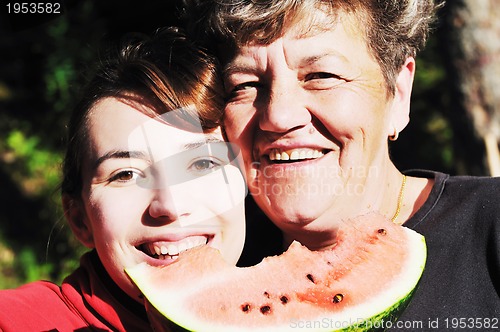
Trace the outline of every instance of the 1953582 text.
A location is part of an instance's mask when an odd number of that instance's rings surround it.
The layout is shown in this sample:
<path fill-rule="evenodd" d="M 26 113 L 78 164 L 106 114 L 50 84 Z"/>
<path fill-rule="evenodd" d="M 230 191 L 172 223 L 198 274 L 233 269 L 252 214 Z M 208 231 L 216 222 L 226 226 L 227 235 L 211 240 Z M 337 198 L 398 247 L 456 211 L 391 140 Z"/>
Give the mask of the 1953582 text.
<path fill-rule="evenodd" d="M 61 14 L 61 7 L 62 9 L 61 3 L 57 2 L 10 2 L 6 4 L 8 14 Z"/>

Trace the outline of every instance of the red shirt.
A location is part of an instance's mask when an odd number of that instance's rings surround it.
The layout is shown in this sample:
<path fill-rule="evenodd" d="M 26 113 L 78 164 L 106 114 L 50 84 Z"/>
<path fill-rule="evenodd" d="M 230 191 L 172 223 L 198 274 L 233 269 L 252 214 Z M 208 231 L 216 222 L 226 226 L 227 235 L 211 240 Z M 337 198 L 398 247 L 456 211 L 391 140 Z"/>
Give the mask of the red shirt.
<path fill-rule="evenodd" d="M 61 286 L 45 281 L 36 281 L 14 289 L 0 291 L 0 331 L 8 332 L 31 331 L 119 331 L 152 331 L 147 319 L 144 306 L 127 296 L 111 279 L 105 271 L 95 251 L 93 251 L 82 256 L 80 267 L 64 280 Z"/>

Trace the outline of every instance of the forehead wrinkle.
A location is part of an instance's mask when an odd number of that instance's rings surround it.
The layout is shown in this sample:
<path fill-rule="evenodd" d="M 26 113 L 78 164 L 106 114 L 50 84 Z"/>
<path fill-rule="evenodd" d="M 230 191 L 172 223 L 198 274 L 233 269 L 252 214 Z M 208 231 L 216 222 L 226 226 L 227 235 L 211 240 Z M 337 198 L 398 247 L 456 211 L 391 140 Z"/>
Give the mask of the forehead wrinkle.
<path fill-rule="evenodd" d="M 223 77 L 227 78 L 234 74 L 247 74 L 251 75 L 264 70 L 267 65 L 267 48 L 274 43 L 268 45 L 260 44 L 252 44 L 242 47 L 243 51 L 238 53 L 238 55 L 226 64 L 223 69 Z"/>

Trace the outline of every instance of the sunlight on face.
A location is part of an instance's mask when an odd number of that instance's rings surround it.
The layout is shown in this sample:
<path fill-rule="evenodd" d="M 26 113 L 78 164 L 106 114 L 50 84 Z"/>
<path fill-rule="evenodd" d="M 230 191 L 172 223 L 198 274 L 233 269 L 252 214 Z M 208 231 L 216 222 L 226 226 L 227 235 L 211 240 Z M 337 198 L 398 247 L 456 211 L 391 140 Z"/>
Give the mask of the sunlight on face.
<path fill-rule="evenodd" d="M 128 143 L 130 151 L 147 151 L 148 157 L 152 162 L 152 166 L 144 170 L 142 176 L 137 178 L 137 185 L 145 189 L 162 190 L 170 191 L 175 205 L 183 205 L 179 202 L 180 193 L 189 191 L 191 204 L 210 205 L 213 215 L 202 217 L 206 219 L 219 215 L 231 209 L 237 204 L 241 203 L 246 193 L 241 191 L 240 187 L 234 185 L 234 179 L 229 180 L 228 176 L 235 177 L 232 173 L 237 166 L 237 155 L 239 151 L 236 145 L 222 140 L 220 130 L 210 134 L 202 134 L 201 123 L 197 127 L 196 132 L 182 130 L 176 128 L 177 133 L 172 136 L 180 140 L 176 151 L 171 151 L 161 142 L 157 142 L 158 138 L 162 136 L 163 126 L 158 126 L 158 122 L 173 123 L 178 123 L 175 112 L 168 112 L 158 117 L 147 121 L 130 133 Z M 201 220 L 180 220 L 181 226 L 186 226 L 185 222 L 197 222 Z M 216 188 L 214 195 L 209 194 Z M 182 140 L 183 136 L 190 136 Z M 169 142 L 173 143 L 171 137 Z"/>
<path fill-rule="evenodd" d="M 152 265 L 164 265 L 173 262 L 179 253 L 195 246 L 207 244 L 219 249 L 228 262 L 235 264 L 241 253 L 245 237 L 244 212 L 245 183 L 237 163 L 234 147 L 224 142 L 220 130 L 209 133 L 203 133 L 200 126 L 186 130 L 169 124 L 174 110 L 156 119 L 152 119 L 131 106 L 113 98 L 108 98 L 99 102 L 93 109 L 89 125 L 90 157 L 84 168 L 83 180 L 84 188 L 82 197 L 84 202 L 86 222 L 95 247 L 106 269 L 113 279 L 131 296 L 137 296 L 137 291 L 124 273 L 124 269 L 144 261 Z"/>
<path fill-rule="evenodd" d="M 332 227 L 332 216 L 339 220 L 369 209 L 379 203 L 380 188 L 377 181 L 370 181 L 382 174 L 388 161 L 387 138 L 394 117 L 401 112 L 393 101 L 386 98 L 385 82 L 380 67 L 370 52 L 355 17 L 343 15 L 341 19 L 323 29 L 304 35 L 301 28 L 288 30 L 279 38 L 267 45 L 251 44 L 240 47 L 225 68 L 225 87 L 228 94 L 224 122 L 227 138 L 241 148 L 250 190 L 260 208 L 283 230 L 303 233 L 304 229 L 321 232 Z"/>

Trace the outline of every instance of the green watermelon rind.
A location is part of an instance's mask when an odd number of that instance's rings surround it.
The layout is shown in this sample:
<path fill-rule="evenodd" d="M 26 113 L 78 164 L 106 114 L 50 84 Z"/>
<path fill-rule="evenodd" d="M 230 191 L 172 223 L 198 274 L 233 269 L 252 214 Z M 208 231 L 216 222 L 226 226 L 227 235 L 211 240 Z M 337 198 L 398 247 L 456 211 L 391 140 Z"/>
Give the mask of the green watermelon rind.
<path fill-rule="evenodd" d="M 425 238 L 421 235 L 405 227 L 409 248 L 415 249 L 409 251 L 410 255 L 403 270 L 408 272 L 400 278 L 400 282 L 387 291 L 383 291 L 375 297 L 384 304 L 378 304 L 378 309 L 373 309 L 377 304 L 372 302 L 361 304 L 349 309 L 350 313 L 336 313 L 326 317 L 319 317 L 318 321 L 325 319 L 334 322 L 353 322 L 349 326 L 337 328 L 335 323 L 327 327 L 313 328 L 303 328 L 308 331 L 382 331 L 394 325 L 400 315 L 409 303 L 417 287 L 425 267 L 427 252 Z M 182 308 L 179 301 L 186 293 L 185 289 L 175 293 L 163 294 L 159 292 L 154 292 L 154 286 L 152 290 L 141 289 L 144 294 L 148 294 L 148 301 L 154 305 L 156 303 L 155 309 L 177 326 L 169 324 L 167 331 L 223 332 L 248 331 L 256 332 L 269 331 L 275 332 L 284 331 L 295 331 L 300 328 L 291 326 L 292 319 L 289 324 L 275 325 L 268 327 L 244 327 L 215 324 L 205 321 L 201 321 L 194 315 Z M 134 268 L 127 271 L 133 280 Z M 305 322 L 312 321 L 308 317 Z M 137 274 L 143 273 L 137 270 Z M 394 295 L 396 291 L 400 295 Z"/>
<path fill-rule="evenodd" d="M 350 326 L 340 330 L 329 330 L 327 331 L 344 332 L 352 331 L 361 332 L 367 332 L 384 331 L 388 328 L 395 327 L 396 322 L 401 314 L 408 305 L 413 295 L 416 288 L 406 296 L 400 301 L 396 303 L 391 307 L 377 315 L 369 318 L 359 323 Z"/>
<path fill-rule="evenodd" d="M 333 330 L 329 329 L 315 329 L 310 331 L 347 332 L 349 331 L 364 332 L 384 331 L 388 328 L 396 326 L 397 320 L 409 304 L 415 292 L 416 291 L 425 267 L 427 256 L 427 249 L 425 239 L 422 235 L 408 229 L 409 233 L 410 241 L 418 249 L 413 253 L 421 256 L 417 257 L 412 257 L 408 262 L 412 262 L 420 261 L 420 264 L 414 269 L 420 271 L 414 278 L 414 282 L 410 282 L 413 286 L 411 290 L 406 294 L 397 299 L 392 306 L 389 307 L 385 310 L 358 323 L 356 323 L 345 328 Z"/>

